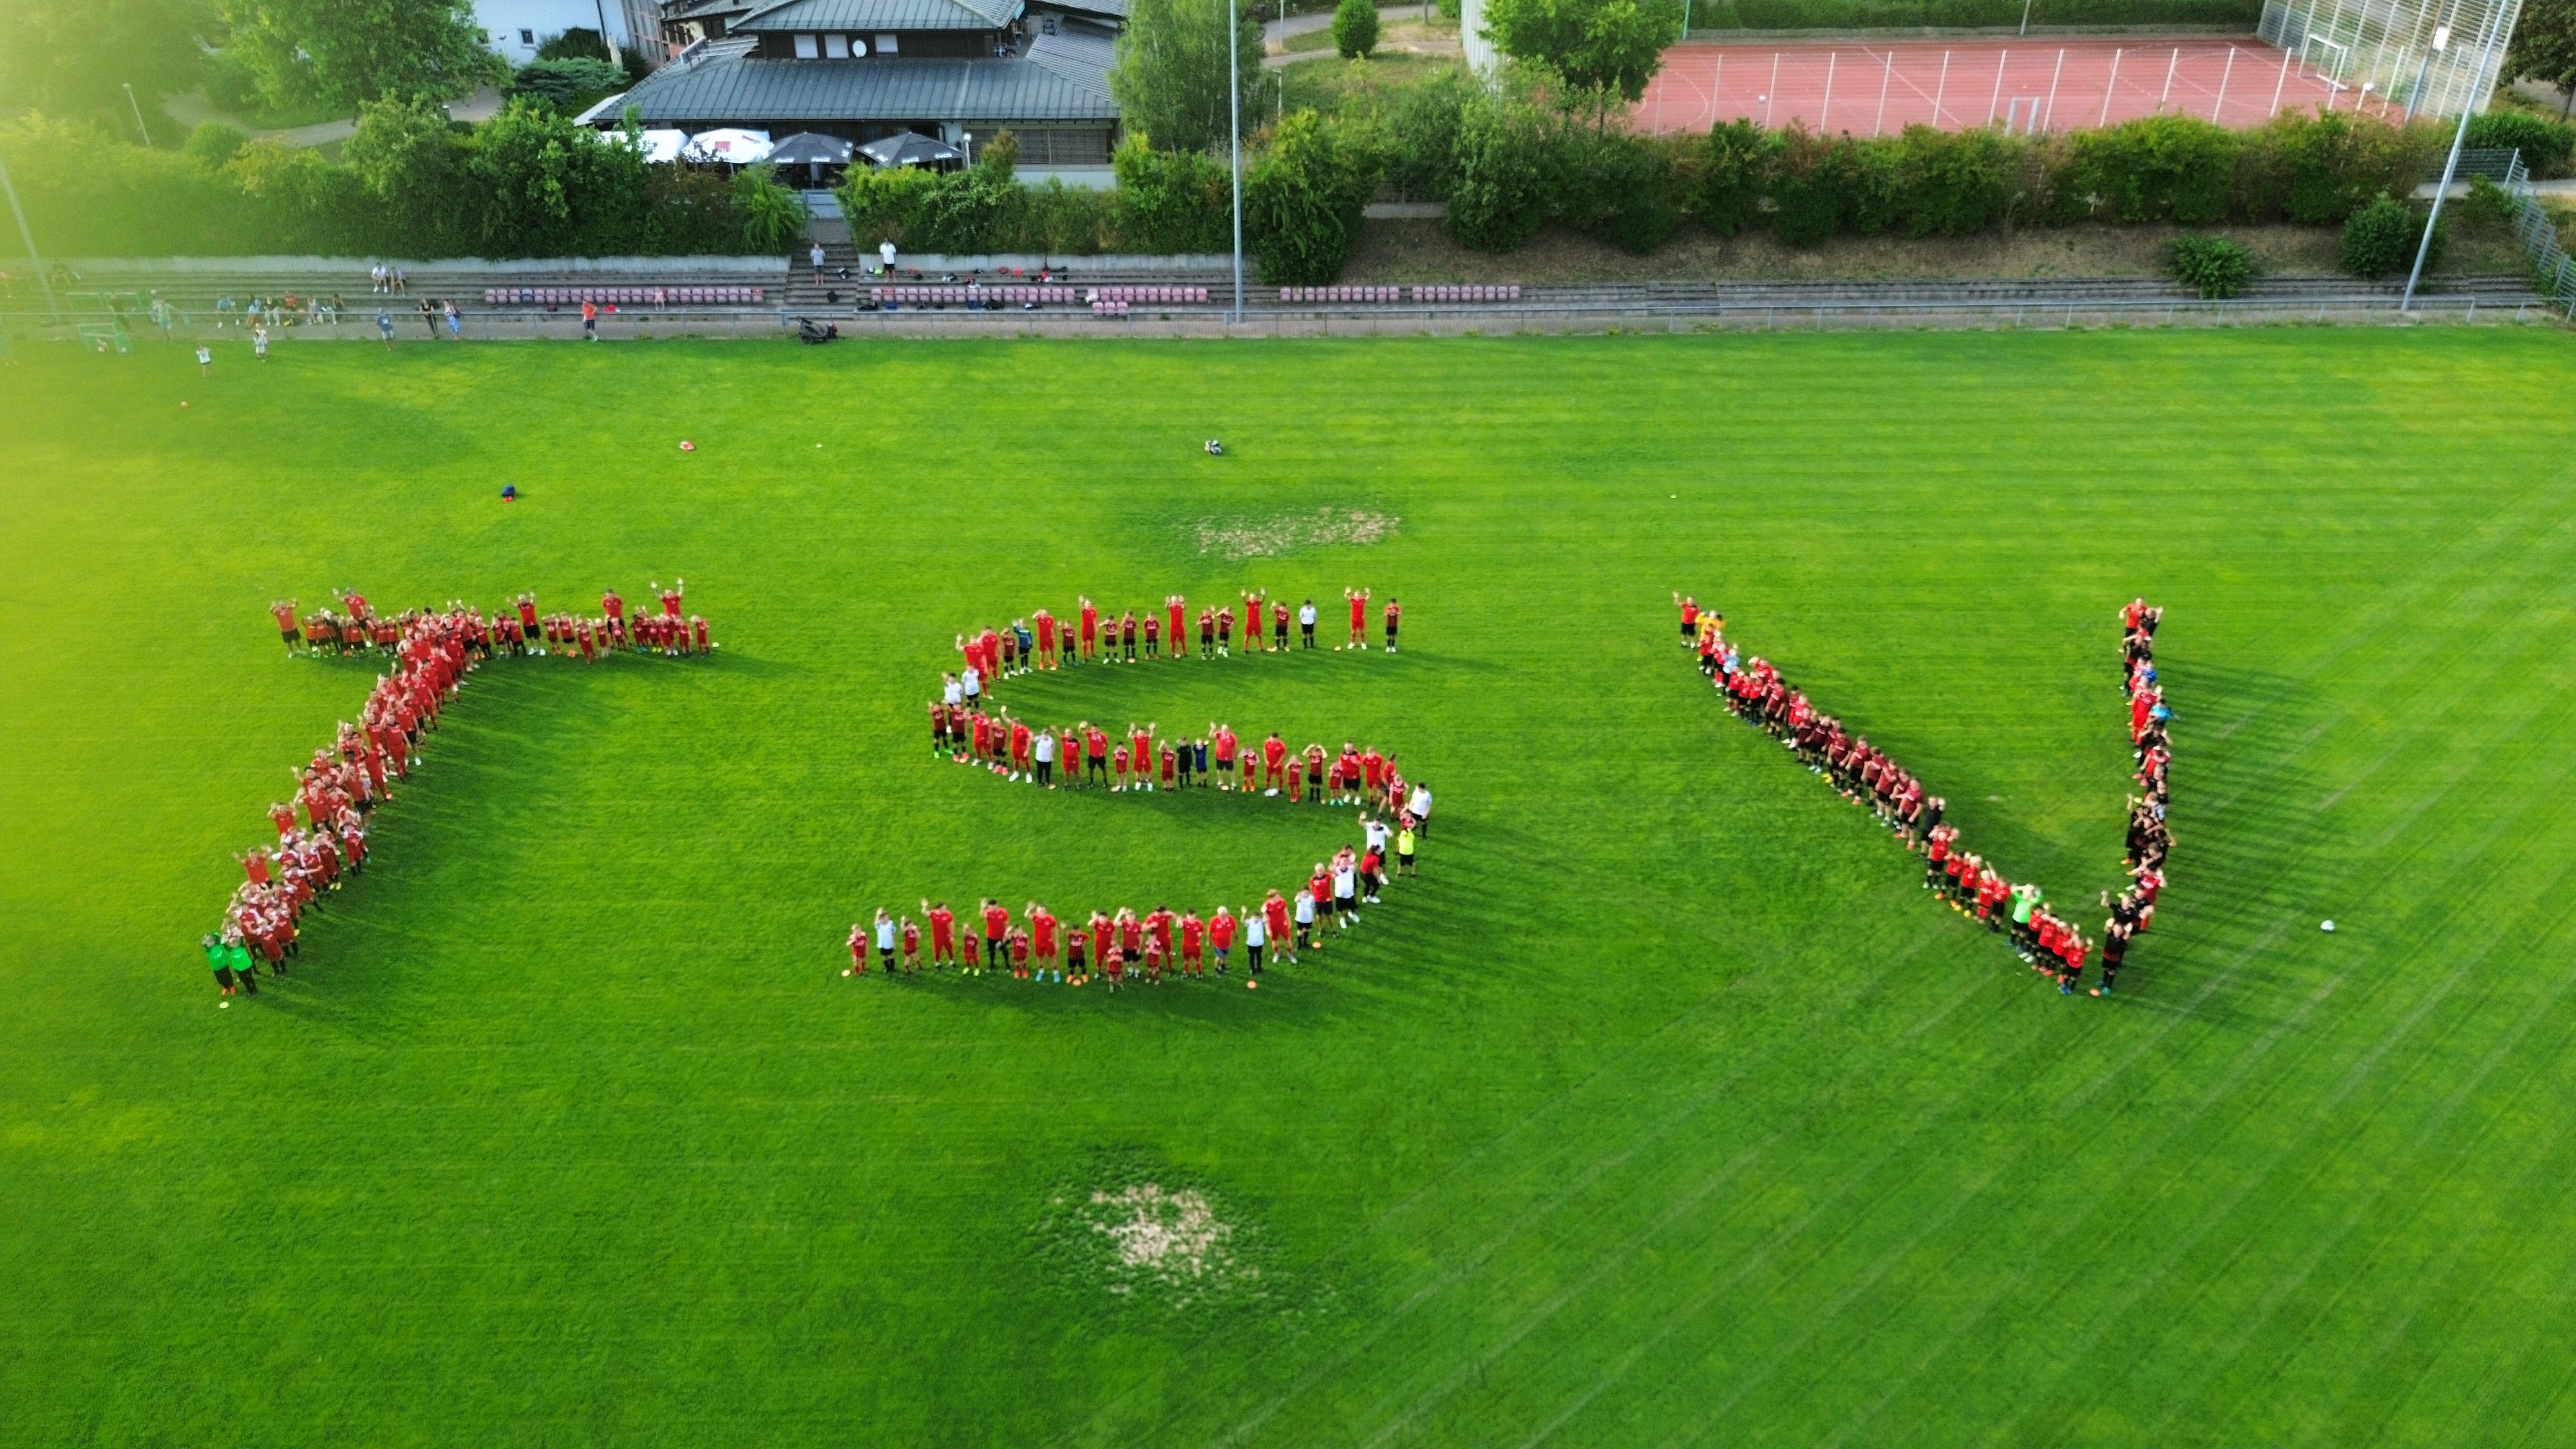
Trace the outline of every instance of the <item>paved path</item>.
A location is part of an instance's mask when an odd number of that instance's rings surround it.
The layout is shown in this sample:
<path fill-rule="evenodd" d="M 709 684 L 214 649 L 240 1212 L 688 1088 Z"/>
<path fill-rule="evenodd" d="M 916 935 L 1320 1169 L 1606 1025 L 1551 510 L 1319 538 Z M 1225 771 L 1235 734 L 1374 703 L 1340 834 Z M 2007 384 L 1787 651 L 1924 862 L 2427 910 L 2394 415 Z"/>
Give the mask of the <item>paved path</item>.
<path fill-rule="evenodd" d="M 214 119 L 241 127 L 254 139 L 275 140 L 298 146 L 320 146 L 349 139 L 355 132 L 355 118 L 339 118 L 296 127 L 264 129 L 248 126 L 239 118 L 217 109 L 200 90 L 165 97 L 164 108 L 172 118 L 192 127 Z M 451 119 L 472 123 L 490 119 L 502 109 L 502 99 L 496 91 L 486 86 L 472 95 L 446 105 Z"/>

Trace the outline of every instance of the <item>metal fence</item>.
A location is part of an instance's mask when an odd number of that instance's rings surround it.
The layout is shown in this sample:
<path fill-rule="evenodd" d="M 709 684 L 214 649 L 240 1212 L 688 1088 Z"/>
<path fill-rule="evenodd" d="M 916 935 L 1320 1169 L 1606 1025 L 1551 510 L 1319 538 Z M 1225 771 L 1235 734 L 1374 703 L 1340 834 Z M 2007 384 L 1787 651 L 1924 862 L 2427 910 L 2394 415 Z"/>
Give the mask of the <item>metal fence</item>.
<path fill-rule="evenodd" d="M 2541 205 L 2518 149 L 2471 150 L 2462 150 L 2457 174 L 2462 178 L 2482 176 L 2498 184 L 2507 195 L 2514 233 L 2524 246 L 2534 271 L 2535 289 L 2576 322 L 2576 261 L 2560 245 L 2558 223 Z"/>
<path fill-rule="evenodd" d="M 2340 88 L 2343 109 L 2355 109 L 2374 103 L 2408 117 L 2485 110 L 2503 63 L 2504 45 L 2518 18 L 2522 0 L 2266 0 L 2258 34 Z"/>

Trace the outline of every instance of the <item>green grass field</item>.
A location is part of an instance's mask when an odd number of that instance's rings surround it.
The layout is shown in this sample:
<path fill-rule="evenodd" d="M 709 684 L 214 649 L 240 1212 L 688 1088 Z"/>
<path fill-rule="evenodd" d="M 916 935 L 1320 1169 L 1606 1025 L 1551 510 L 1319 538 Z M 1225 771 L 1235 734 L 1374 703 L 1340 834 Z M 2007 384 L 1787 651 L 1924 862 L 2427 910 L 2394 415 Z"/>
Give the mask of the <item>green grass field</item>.
<path fill-rule="evenodd" d="M 7 849 L 0 1092 L 0 1444 L 45 1445 L 2569 1444 L 2576 1436 L 2571 868 L 2572 354 L 2545 331 L 2289 331 L 1113 344 L 283 346 L 265 367 L 230 346 L 207 382 L 175 347 L 115 359 L 27 346 L 0 376 L 0 845 Z M 1247 800 L 1046 796 L 931 759 L 921 709 L 959 627 L 1031 609 L 1265 588 L 1333 603 L 1349 583 L 1405 599 L 1405 651 L 1083 673 L 1019 689 L 1028 708 L 1376 739 L 1441 796 L 1422 872 L 1319 967 L 1121 995 L 982 981 L 840 979 L 849 922 L 923 896 L 1244 903 L 1349 824 Z M 293 766 L 359 701 L 370 665 L 281 658 L 265 603 L 355 585 L 384 605 L 536 592 L 568 607 L 680 573 L 727 647 L 709 662 L 502 662 L 474 680 L 287 982 L 224 1011 L 194 950 Z M 1734 632 L 1945 790 L 1967 835 L 2068 898 L 2114 879 L 2126 768 L 2113 613 L 2137 592 L 2169 606 L 2158 654 L 2179 709 L 2175 881 L 2114 1002 L 2064 998 L 1918 890 L 1914 859 L 1719 706 L 1672 642 L 1672 589 L 1722 603 Z M 1235 1232 L 1227 1292 L 1115 1294 L 1057 1199 L 1148 1184 L 1200 1190 Z M 1200 549 L 1200 523 L 1259 528 L 1324 507 L 1399 515 L 1392 538 L 1233 561 Z"/>

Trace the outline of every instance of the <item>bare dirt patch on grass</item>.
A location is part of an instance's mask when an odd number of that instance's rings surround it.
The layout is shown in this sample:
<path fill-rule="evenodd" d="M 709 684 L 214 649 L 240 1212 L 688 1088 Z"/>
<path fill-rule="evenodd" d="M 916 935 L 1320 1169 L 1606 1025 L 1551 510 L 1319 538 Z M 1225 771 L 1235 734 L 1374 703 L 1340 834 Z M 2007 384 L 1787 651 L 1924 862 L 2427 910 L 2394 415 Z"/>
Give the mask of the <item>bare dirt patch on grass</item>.
<path fill-rule="evenodd" d="M 1228 560 L 1278 556 L 1302 548 L 1332 545 L 1369 545 L 1393 535 L 1402 523 L 1401 517 L 1369 510 L 1325 507 L 1309 513 L 1287 513 L 1256 517 L 1211 517 L 1198 520 L 1193 529 L 1199 554 L 1217 554 Z"/>

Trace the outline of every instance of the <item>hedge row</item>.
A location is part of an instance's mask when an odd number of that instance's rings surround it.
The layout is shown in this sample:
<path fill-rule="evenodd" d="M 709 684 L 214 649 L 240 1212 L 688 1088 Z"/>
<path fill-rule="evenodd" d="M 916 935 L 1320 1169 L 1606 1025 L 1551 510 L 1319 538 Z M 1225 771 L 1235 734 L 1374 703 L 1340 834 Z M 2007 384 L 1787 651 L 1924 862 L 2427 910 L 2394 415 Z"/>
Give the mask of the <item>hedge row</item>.
<path fill-rule="evenodd" d="M 1861 28 L 2017 28 L 2023 20 L 2023 0 L 1695 0 L 1690 21 L 1693 31 L 1736 29 L 1848 31 Z M 2030 0 L 2029 24 L 2044 27 L 2101 26 L 2163 27 L 2172 26 L 2254 28 L 2261 16 L 2261 0 Z"/>
<path fill-rule="evenodd" d="M 96 256 L 293 254 L 520 257 L 701 254 L 783 250 L 805 224 L 795 194 L 757 171 L 728 176 L 644 162 L 635 151 L 607 144 L 561 117 L 519 105 L 477 128 L 456 126 L 432 105 L 390 102 L 367 108 L 341 162 L 310 148 L 247 139 L 235 128 L 210 124 L 179 152 L 146 150 L 81 124 L 30 116 L 0 130 L 0 148 L 41 245 L 55 254 Z"/>
<path fill-rule="evenodd" d="M 910 250 L 948 254 L 1128 252 L 1158 254 L 1224 252 L 1232 242 L 1231 175 L 1226 160 L 1206 153 L 1155 151 L 1142 136 L 1131 135 L 1114 154 L 1115 191 L 1018 184 L 1012 177 L 1012 144 L 988 145 L 973 168 L 945 173 L 916 169 L 853 172 L 837 194 L 860 249 L 888 239 Z M 1354 238 L 1361 208 L 1379 180 L 1383 162 L 1370 138 L 1305 111 L 1287 118 L 1247 162 L 1245 209 L 1246 244 L 1259 255 L 1262 281 L 1277 284 L 1317 284 L 1338 275 Z"/>
<path fill-rule="evenodd" d="M 2254 130 L 2233 131 L 2183 116 L 2150 117 L 2105 129 L 2019 138 L 1990 129 L 1948 133 L 1917 126 L 1885 139 L 1819 135 L 1796 126 L 1774 132 L 1744 121 L 1721 124 L 1704 136 L 1654 138 L 1596 131 L 1526 103 L 1469 98 L 1457 128 L 1448 226 L 1461 243 L 1482 250 L 1511 251 L 1551 219 L 1636 253 L 1652 251 L 1689 215 L 1724 236 L 1766 228 L 1791 245 L 1812 246 L 1835 234 L 1966 235 L 2013 225 L 2062 225 L 2088 221 L 2334 225 L 2382 193 L 2404 195 L 2438 163 L 2448 136 L 2432 121 L 2405 126 L 2347 114 L 2285 114 Z"/>

